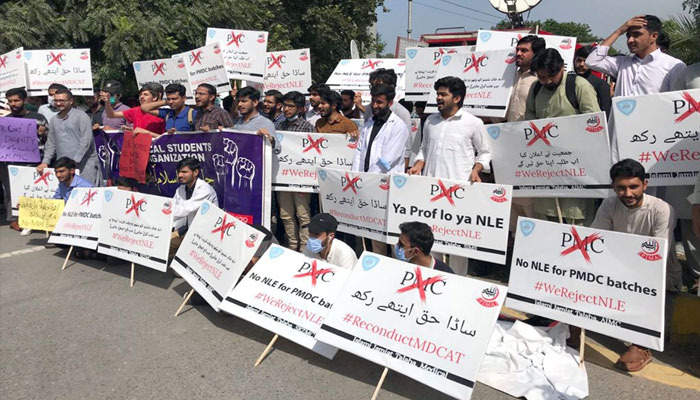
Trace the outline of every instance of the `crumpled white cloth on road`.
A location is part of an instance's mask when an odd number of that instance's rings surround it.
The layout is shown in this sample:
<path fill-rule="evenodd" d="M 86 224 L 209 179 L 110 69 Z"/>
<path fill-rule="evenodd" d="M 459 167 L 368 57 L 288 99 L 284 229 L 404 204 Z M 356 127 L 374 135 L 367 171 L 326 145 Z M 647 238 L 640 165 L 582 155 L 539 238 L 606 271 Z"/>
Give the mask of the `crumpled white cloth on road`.
<path fill-rule="evenodd" d="M 498 321 L 491 337 L 477 380 L 478 381 L 515 397 L 524 397 L 529 400 L 566 400 L 581 399 L 588 396 L 588 381 L 585 367 L 579 367 L 579 352 L 565 346 L 568 335 L 568 325 L 560 323 L 550 328 L 536 328 L 520 321 L 512 322 Z"/>

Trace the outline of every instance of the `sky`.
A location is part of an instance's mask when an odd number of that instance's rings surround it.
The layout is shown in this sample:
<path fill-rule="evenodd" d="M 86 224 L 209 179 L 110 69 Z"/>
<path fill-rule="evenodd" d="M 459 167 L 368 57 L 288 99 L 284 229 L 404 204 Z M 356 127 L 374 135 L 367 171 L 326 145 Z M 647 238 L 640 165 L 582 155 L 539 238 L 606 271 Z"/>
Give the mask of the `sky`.
<path fill-rule="evenodd" d="M 528 14 L 524 13 L 524 19 L 535 20 L 544 20 L 552 18 L 558 21 L 586 23 L 590 26 L 593 34 L 605 38 L 628 19 L 638 14 L 653 14 L 663 19 L 683 13 L 680 0 L 543 0 Z M 499 21 L 498 15 L 506 16 L 493 8 L 487 0 L 413 0 L 413 31 L 411 37 L 416 40 L 424 33 L 434 33 L 437 28 L 448 27 L 464 27 L 468 30 L 489 29 Z M 385 0 L 385 7 L 390 10 L 385 13 L 378 9 L 378 33 L 387 45 L 386 52 L 394 53 L 397 35 L 406 37 L 408 0 Z M 623 39 L 619 39 L 613 46 L 626 54 L 627 48 Z M 460 5 L 491 15 L 482 14 L 458 6 Z"/>

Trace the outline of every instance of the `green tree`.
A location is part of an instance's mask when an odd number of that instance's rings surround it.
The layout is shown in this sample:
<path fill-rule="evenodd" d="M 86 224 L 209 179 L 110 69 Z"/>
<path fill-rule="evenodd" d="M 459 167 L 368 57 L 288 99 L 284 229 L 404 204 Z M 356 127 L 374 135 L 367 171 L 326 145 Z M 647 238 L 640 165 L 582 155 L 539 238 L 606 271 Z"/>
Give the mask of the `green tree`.
<path fill-rule="evenodd" d="M 688 65 L 695 63 L 700 62 L 700 18 L 695 18 L 688 15 L 679 15 L 663 21 L 663 29 L 669 37 L 670 44 L 669 49 L 669 53 L 675 57 L 683 61 Z"/>
<path fill-rule="evenodd" d="M 0 12 L 0 54 L 21 46 L 28 49 L 69 48 L 90 48 L 95 83 L 111 78 L 121 79 L 133 94 L 136 89 L 132 66 L 134 61 L 169 57 L 174 54 L 204 45 L 207 27 L 231 28 L 249 30 L 269 31 L 268 51 L 275 51 L 307 47 L 311 49 L 313 75 L 316 81 L 325 81 L 340 59 L 349 57 L 349 41 L 354 38 L 363 49 L 375 49 L 379 43 L 366 29 L 376 21 L 376 8 L 384 5 L 382 0 L 358 0 L 350 1 L 308 0 L 303 2 L 288 0 L 23 0 L 4 5 Z"/>

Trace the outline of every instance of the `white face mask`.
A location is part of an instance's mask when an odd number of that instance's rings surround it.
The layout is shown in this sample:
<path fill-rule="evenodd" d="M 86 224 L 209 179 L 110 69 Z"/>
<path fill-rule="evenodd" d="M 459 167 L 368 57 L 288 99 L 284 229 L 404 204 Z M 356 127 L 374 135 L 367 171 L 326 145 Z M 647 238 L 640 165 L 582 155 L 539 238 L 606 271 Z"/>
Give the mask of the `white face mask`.
<path fill-rule="evenodd" d="M 54 98 L 54 96 L 48 95 L 48 102 L 49 106 L 55 107 Z"/>

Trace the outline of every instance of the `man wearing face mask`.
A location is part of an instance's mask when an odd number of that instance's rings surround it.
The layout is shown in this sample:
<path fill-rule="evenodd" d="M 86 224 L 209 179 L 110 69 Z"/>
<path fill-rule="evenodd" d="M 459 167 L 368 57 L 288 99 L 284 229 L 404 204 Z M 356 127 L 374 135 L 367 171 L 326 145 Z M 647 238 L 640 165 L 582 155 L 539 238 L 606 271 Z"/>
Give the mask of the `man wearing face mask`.
<path fill-rule="evenodd" d="M 52 118 L 59 113 L 59 109 L 54 102 L 54 98 L 55 94 L 58 89 L 67 89 L 67 87 L 61 84 L 54 83 L 49 86 L 48 91 L 48 100 L 47 104 L 41 105 L 38 110 L 38 113 L 44 116 L 47 121 L 51 121 Z"/>
<path fill-rule="evenodd" d="M 129 110 L 129 107 L 121 103 L 120 100 L 122 92 L 122 86 L 120 82 L 116 80 L 108 80 L 103 85 L 101 93 L 101 102 L 103 102 L 105 106 L 105 110 L 103 110 L 102 123 L 105 129 L 119 129 L 128 122 L 126 120 L 123 116 L 119 117 L 114 115 L 111 117 L 107 113 L 107 104 L 108 102 L 114 112 L 123 112 Z"/>
<path fill-rule="evenodd" d="M 309 224 L 305 226 L 309 232 L 309 237 L 306 246 L 304 247 L 303 254 L 308 257 L 326 261 L 341 268 L 352 269 L 357 261 L 356 253 L 346 244 L 339 240 L 334 240 L 338 224 L 337 220 L 331 215 L 327 213 L 322 213 L 314 216 Z"/>
<path fill-rule="evenodd" d="M 430 228 L 427 224 L 420 222 L 414 221 L 400 224 L 399 228 L 400 232 L 399 240 L 394 249 L 395 258 L 399 260 L 409 262 L 424 267 L 450 273 L 455 273 L 448 265 L 430 255 L 431 250 L 434 242 L 434 237 Z"/>

